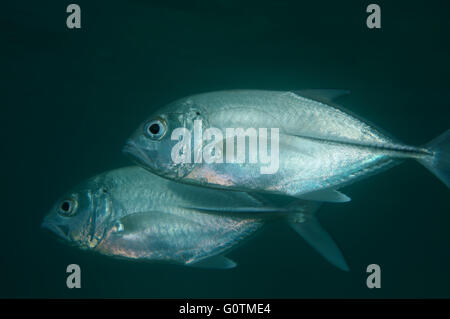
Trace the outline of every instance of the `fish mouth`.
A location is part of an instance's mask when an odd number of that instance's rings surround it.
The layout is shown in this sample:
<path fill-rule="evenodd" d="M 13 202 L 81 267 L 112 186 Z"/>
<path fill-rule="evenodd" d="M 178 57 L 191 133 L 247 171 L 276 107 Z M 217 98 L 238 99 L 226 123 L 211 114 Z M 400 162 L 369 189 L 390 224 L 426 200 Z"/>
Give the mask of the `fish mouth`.
<path fill-rule="evenodd" d="M 142 166 L 146 166 L 150 163 L 152 162 L 150 157 L 140 148 L 131 140 L 127 140 L 122 150 L 122 152 L 133 160 L 133 161 Z"/>
<path fill-rule="evenodd" d="M 58 237 L 58 238 L 66 240 L 69 240 L 69 228 L 67 227 L 56 225 L 47 221 L 44 220 L 41 224 L 41 228 L 45 229 L 49 231 Z"/>
<path fill-rule="evenodd" d="M 136 147 L 135 143 L 130 140 L 127 140 L 125 144 L 122 149 L 122 152 L 127 155 L 134 155 L 136 152 Z"/>

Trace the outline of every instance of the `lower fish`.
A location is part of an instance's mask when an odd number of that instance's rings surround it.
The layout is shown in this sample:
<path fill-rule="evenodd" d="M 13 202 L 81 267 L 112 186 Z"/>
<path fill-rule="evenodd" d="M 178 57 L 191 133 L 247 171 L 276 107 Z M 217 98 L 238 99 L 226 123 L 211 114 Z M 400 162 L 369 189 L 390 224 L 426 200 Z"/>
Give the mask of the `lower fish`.
<path fill-rule="evenodd" d="M 130 259 L 172 263 L 188 266 L 207 268 L 225 269 L 235 267 L 236 263 L 223 255 L 229 250 L 250 237 L 270 221 L 281 219 L 285 220 L 328 261 L 342 270 L 349 270 L 341 252 L 335 243 L 316 221 L 314 214 L 318 207 L 319 203 L 296 200 L 283 196 L 277 197 L 254 195 L 243 192 L 227 192 L 181 184 L 156 176 L 137 166 L 133 166 L 109 171 L 89 179 L 63 196 L 53 207 L 44 219 L 42 226 L 50 230 L 65 241 L 82 249 L 94 251 L 104 255 Z"/>

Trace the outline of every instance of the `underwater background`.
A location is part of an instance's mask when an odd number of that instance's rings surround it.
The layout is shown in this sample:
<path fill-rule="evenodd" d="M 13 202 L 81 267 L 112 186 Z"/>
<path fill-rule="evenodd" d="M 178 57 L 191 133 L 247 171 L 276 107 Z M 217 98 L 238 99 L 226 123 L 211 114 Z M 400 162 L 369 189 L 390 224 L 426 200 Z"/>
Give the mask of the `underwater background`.
<path fill-rule="evenodd" d="M 308 88 L 348 89 L 353 93 L 339 101 L 344 107 L 375 124 L 407 144 L 422 145 L 450 128 L 450 31 L 449 6 L 447 1 L 254 1 L 223 0 L 163 1 L 19 1 L 2 3 L 0 24 L 2 37 L 1 48 L 2 171 L 0 253 L 0 297 L 89 298 L 119 297 L 134 298 L 423 298 L 450 297 L 450 216 L 449 189 L 416 161 L 408 161 L 388 171 L 344 188 L 343 192 L 352 198 L 351 202 L 340 204 L 324 204 L 318 214 L 319 219 L 341 247 L 351 271 L 343 272 L 329 264 L 284 223 L 271 225 L 257 236 L 228 254 L 239 266 L 227 271 L 198 269 L 169 265 L 118 260 L 82 251 L 65 245 L 40 228 L 41 220 L 61 194 L 85 179 L 108 170 L 132 164 L 121 152 L 125 140 L 152 111 L 178 98 L 207 91 L 235 89 L 297 90 Z M 67 29 L 66 24 L 66 6 L 74 2 L 81 6 L 81 29 Z M 82 289 L 66 288 L 66 266 L 73 263 L 81 266 Z M 367 289 L 366 266 L 373 263 L 381 265 L 381 289 Z M 373 2 L 381 6 L 381 29 L 368 29 L 366 7 Z"/>

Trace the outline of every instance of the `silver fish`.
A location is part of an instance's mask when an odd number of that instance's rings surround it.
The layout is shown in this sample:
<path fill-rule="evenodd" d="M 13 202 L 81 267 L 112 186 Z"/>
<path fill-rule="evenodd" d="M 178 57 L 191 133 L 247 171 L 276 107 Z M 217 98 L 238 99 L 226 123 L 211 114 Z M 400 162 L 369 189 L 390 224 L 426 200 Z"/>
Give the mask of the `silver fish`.
<path fill-rule="evenodd" d="M 155 112 L 143 123 L 127 141 L 124 150 L 133 160 L 155 174 L 184 183 L 232 190 L 261 192 L 288 195 L 307 200 L 338 202 L 350 201 L 349 197 L 338 191 L 342 187 L 387 169 L 409 158 L 418 160 L 449 187 L 450 183 L 450 129 L 424 147 L 412 147 L 399 142 L 372 126 L 335 106 L 333 100 L 346 92 L 338 90 L 308 90 L 296 92 L 237 90 L 199 94 L 178 100 Z M 170 137 L 176 128 L 184 128 L 193 132 L 195 121 L 201 121 L 203 133 L 209 128 L 217 128 L 223 133 L 228 128 L 256 129 L 279 128 L 279 168 L 274 174 L 261 174 L 262 162 L 225 163 L 193 161 L 185 163 L 174 163 L 171 153 L 179 141 Z M 268 154 L 273 149 L 272 138 L 268 137 Z M 230 138 L 223 134 L 222 149 Z M 194 148 L 188 158 L 193 158 L 198 150 Z M 203 145 L 215 140 L 203 141 Z"/>
<path fill-rule="evenodd" d="M 42 226 L 50 230 L 67 242 L 82 249 L 90 250 L 106 255 L 134 259 L 165 262 L 198 267 L 226 269 L 236 265 L 233 261 L 223 256 L 223 254 L 258 231 L 263 225 L 272 220 L 283 218 L 328 260 L 341 269 L 348 270 L 347 265 L 340 251 L 331 238 L 317 223 L 313 215 L 319 205 L 301 201 L 289 203 L 282 198 L 277 202 L 238 192 L 226 192 L 176 183 L 152 174 L 142 168 L 135 166 L 106 172 L 88 180 L 63 196 L 54 206 L 44 219 Z"/>

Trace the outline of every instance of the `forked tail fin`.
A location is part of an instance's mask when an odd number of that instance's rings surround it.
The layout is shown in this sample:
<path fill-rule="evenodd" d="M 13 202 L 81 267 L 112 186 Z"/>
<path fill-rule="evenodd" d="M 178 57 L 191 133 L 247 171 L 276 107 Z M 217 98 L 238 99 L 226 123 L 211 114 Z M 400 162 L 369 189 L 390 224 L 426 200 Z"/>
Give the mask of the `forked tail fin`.
<path fill-rule="evenodd" d="M 448 130 L 436 138 L 426 145 L 426 148 L 433 152 L 433 155 L 427 156 L 420 159 L 419 158 L 419 162 L 427 168 L 449 188 L 450 188 L 450 130 Z"/>

